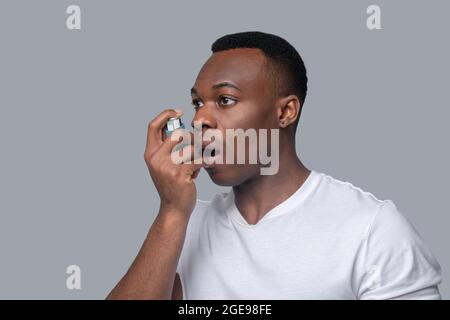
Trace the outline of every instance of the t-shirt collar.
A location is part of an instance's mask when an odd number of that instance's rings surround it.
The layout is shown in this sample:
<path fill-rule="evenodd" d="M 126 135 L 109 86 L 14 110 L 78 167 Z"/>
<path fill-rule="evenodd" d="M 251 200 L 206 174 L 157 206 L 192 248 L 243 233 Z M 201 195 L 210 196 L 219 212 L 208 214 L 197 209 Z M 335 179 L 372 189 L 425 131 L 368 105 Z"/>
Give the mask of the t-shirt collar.
<path fill-rule="evenodd" d="M 235 199 L 233 189 L 231 189 L 227 195 L 227 205 L 226 203 L 227 211 L 227 215 L 235 222 L 241 225 L 249 227 L 255 227 L 260 225 L 264 222 L 289 212 L 300 205 L 311 192 L 320 180 L 320 173 L 313 170 L 312 169 L 307 178 L 304 182 L 292 195 L 265 214 L 257 224 L 248 224 L 239 211 L 235 203 Z"/>

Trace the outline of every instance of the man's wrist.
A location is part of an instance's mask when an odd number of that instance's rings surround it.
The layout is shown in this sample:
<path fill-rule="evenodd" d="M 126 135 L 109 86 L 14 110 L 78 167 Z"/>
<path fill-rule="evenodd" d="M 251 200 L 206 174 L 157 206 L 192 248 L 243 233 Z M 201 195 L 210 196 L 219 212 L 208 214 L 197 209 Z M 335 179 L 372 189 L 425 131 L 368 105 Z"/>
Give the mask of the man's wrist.
<path fill-rule="evenodd" d="M 161 207 L 161 208 L 155 220 L 157 224 L 165 229 L 168 228 L 172 229 L 175 228 L 186 228 L 189 220 L 189 214 L 185 213 L 173 208 Z"/>

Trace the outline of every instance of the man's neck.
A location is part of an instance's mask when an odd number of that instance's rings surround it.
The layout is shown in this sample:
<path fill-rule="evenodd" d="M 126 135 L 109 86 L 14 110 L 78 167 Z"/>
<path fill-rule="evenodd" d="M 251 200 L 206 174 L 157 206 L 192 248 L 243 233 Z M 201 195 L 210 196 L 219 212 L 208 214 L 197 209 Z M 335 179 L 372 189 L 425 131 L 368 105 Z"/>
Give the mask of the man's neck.
<path fill-rule="evenodd" d="M 236 206 L 248 224 L 256 224 L 264 215 L 291 196 L 301 187 L 308 177 L 311 172 L 301 162 L 294 151 L 279 158 L 285 160 L 280 162 L 279 170 L 277 174 L 273 175 L 259 175 L 252 178 L 242 184 L 233 187 Z"/>

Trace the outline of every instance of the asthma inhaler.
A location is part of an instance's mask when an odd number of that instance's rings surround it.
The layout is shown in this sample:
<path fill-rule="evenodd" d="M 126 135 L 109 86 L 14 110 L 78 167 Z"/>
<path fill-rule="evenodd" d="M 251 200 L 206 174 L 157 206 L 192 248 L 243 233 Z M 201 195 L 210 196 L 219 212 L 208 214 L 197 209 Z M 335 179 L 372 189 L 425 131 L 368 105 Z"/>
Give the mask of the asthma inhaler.
<path fill-rule="evenodd" d="M 181 117 L 173 117 L 168 120 L 164 129 L 164 132 L 166 136 L 167 137 L 171 135 L 173 131 L 179 128 L 181 128 L 185 129 L 185 127 L 181 120 Z"/>

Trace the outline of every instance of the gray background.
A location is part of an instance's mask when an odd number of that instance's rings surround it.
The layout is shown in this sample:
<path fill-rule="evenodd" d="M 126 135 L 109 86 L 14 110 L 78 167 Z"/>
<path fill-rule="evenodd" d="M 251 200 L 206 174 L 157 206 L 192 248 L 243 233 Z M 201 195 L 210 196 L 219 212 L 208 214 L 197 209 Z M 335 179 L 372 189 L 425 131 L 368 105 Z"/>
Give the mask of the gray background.
<path fill-rule="evenodd" d="M 450 2 L 446 1 L 175 1 L 40 1 L 0 0 L 0 298 L 23 298 L 102 299 L 125 272 L 136 254 L 158 209 L 158 198 L 143 160 L 147 123 L 164 108 L 173 106 L 184 110 L 189 121 L 193 115 L 189 92 L 199 69 L 210 53 L 210 44 L 221 35 L 238 31 L 257 30 L 278 34 L 292 43 L 304 58 L 309 74 L 309 93 L 299 125 L 298 153 L 308 167 L 354 184 L 382 199 L 391 199 L 415 226 L 442 265 L 444 277 L 441 292 L 444 298 L 450 298 L 448 210 L 449 153 L 448 148 L 449 47 L 448 43 Z M 82 12 L 82 31 L 66 30 L 66 7 L 71 4 L 80 4 Z M 383 30 L 370 31 L 366 27 L 366 7 L 371 4 L 381 5 Z M 82 290 L 67 290 L 65 269 L 72 263 L 82 268 Z M 207 199 L 220 189 L 202 172 L 197 183 L 200 198 Z"/>

